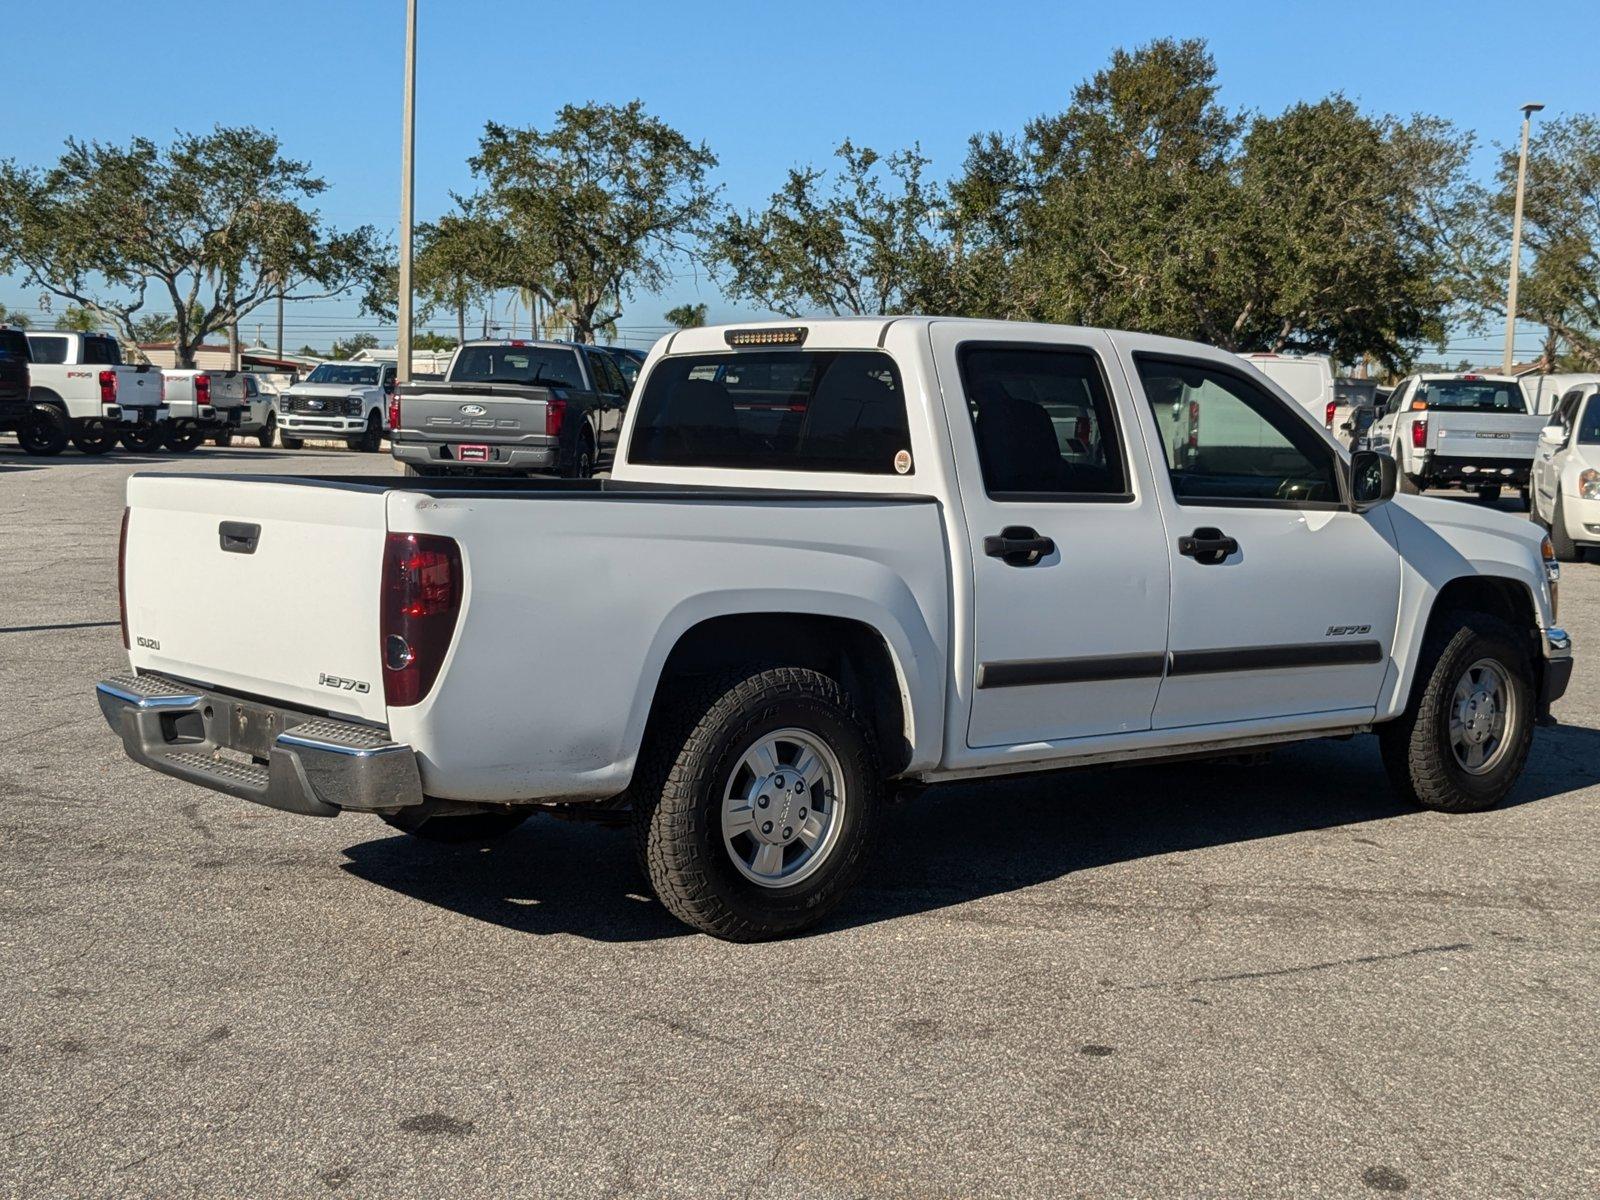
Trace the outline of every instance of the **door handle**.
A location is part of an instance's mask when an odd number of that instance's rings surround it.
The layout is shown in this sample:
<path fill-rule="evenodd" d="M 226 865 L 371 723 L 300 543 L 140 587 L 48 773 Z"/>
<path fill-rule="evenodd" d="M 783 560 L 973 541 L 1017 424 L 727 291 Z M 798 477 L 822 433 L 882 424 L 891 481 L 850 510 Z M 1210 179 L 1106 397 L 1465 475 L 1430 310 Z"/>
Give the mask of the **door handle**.
<path fill-rule="evenodd" d="M 1188 536 L 1178 538 L 1178 554 L 1194 558 L 1201 565 L 1220 565 L 1229 556 L 1238 552 L 1239 545 L 1236 539 L 1224 535 L 1221 530 L 1213 527 L 1200 527 Z"/>
<path fill-rule="evenodd" d="M 1003 529 L 999 535 L 987 535 L 983 541 L 984 553 L 989 556 L 999 558 L 1010 566 L 1034 566 L 1044 557 L 1054 552 L 1055 544 L 1051 538 L 1039 535 L 1032 527 L 1010 526 Z"/>
<path fill-rule="evenodd" d="M 254 554 L 258 544 L 261 530 L 260 524 L 229 521 L 222 521 L 219 526 L 219 536 L 220 548 L 225 552 L 245 554 Z"/>

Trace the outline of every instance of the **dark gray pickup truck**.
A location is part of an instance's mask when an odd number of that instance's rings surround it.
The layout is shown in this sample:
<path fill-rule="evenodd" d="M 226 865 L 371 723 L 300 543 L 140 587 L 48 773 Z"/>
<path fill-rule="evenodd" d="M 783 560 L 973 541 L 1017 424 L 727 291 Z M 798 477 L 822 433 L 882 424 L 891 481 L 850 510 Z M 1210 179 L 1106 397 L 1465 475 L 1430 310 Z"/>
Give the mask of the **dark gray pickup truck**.
<path fill-rule="evenodd" d="M 393 394 L 389 415 L 392 453 L 413 475 L 554 473 L 576 478 L 587 477 L 613 454 L 629 390 L 612 356 L 598 347 L 558 341 L 504 340 L 468 342 L 458 349 L 442 382 L 400 385 Z"/>

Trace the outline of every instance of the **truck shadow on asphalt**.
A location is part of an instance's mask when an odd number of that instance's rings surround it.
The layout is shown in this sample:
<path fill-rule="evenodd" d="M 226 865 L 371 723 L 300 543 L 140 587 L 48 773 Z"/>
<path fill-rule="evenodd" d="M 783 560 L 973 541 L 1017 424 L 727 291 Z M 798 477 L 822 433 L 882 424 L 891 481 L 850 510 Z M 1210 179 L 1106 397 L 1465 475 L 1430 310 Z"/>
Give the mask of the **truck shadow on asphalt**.
<path fill-rule="evenodd" d="M 1419 812 L 1390 793 L 1372 737 L 1289 746 L 1262 764 L 1195 763 L 1071 772 L 938 788 L 890 809 L 875 864 L 862 884 L 812 936 L 953 906 L 1122 862 L 1404 817 L 1443 822 L 1459 818 Z M 656 902 L 635 866 L 629 832 L 537 816 L 509 837 L 484 848 L 443 847 L 391 835 L 348 847 L 344 869 L 358 878 L 465 916 L 528 934 L 566 933 L 601 941 L 630 942 L 689 934 Z M 1528 770 L 1501 811 L 1600 783 L 1600 730 L 1561 726 L 1538 731 Z M 1380 831 L 1361 832 L 1363 843 L 1382 846 Z M 1263 856 L 1301 851 L 1265 846 Z"/>
<path fill-rule="evenodd" d="M 103 455 L 84 455 L 69 449 L 56 456 L 31 456 L 14 447 L 0 447 L 0 472 L 34 470 L 56 467 L 123 466 L 158 467 L 197 462 L 239 465 L 241 453 L 265 461 L 301 458 L 308 452 L 246 447 L 239 451 L 207 446 L 184 453 L 114 451 Z"/>

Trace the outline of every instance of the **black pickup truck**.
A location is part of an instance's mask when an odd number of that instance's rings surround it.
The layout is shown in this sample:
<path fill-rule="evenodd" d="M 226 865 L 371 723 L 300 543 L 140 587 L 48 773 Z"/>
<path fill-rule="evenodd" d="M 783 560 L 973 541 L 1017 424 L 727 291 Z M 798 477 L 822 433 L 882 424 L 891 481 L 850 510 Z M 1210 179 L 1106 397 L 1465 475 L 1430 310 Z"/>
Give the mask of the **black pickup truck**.
<path fill-rule="evenodd" d="M 575 478 L 588 477 L 613 455 L 629 389 L 613 357 L 600 347 L 562 341 L 511 340 L 467 342 L 458 349 L 442 382 L 399 385 L 391 399 L 389 416 L 392 454 L 413 475 L 479 474 L 558 474 Z"/>

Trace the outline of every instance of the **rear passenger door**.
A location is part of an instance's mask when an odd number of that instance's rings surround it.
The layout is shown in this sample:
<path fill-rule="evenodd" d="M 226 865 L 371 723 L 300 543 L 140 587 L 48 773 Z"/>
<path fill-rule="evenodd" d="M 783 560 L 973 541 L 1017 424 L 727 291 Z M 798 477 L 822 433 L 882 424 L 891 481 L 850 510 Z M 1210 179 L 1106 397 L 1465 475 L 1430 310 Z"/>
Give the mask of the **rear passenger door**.
<path fill-rule="evenodd" d="M 1109 338 L 1095 331 L 996 328 L 975 339 L 970 325 L 934 323 L 931 328 L 932 347 L 950 430 L 971 561 L 970 627 L 960 637 L 972 683 L 967 743 L 972 748 L 1016 747 L 1149 729 L 1163 670 L 1168 618 L 1168 558 L 1161 517 L 1136 432 L 1124 428 L 1118 410 L 1129 412 L 1126 383 L 1112 366 Z"/>
<path fill-rule="evenodd" d="M 1172 551 L 1168 674 L 1155 709 L 1155 729 L 1260 721 L 1272 727 L 1316 724 L 1316 714 L 1373 709 L 1390 662 L 1402 569 L 1385 505 L 1357 514 L 1345 505 L 1342 456 L 1303 416 L 1238 368 L 1215 361 L 1134 352 L 1131 365 L 1145 401 L 1137 413 L 1157 462 Z"/>

